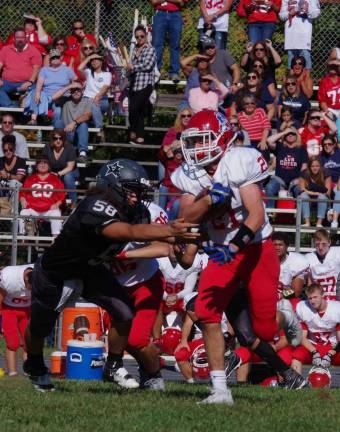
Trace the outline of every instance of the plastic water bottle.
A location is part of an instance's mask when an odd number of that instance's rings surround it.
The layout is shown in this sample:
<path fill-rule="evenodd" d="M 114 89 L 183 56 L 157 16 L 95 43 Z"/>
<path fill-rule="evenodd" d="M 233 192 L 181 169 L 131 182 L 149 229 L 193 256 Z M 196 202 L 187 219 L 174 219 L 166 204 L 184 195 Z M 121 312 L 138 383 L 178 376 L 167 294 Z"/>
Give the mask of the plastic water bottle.
<path fill-rule="evenodd" d="M 38 128 L 36 136 L 37 138 L 37 142 L 40 143 L 42 142 L 42 131 L 43 130 L 39 129 Z"/>

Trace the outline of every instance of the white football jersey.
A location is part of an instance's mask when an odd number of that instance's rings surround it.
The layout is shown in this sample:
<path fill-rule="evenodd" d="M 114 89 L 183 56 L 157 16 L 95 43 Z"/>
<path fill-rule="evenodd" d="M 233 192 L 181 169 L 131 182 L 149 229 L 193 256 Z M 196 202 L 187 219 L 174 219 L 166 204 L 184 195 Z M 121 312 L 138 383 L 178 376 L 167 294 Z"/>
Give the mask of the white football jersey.
<path fill-rule="evenodd" d="M 305 256 L 309 264 L 309 274 L 313 282 L 317 282 L 323 287 L 324 291 L 324 295 L 326 299 L 331 300 L 337 300 L 336 289 L 337 282 L 340 271 L 340 247 L 332 246 L 321 263 L 315 252 L 307 253 Z"/>
<path fill-rule="evenodd" d="M 27 307 L 31 305 L 31 291 L 27 290 L 25 285 L 24 278 L 24 272 L 28 267 L 33 269 L 34 265 L 29 263 L 28 265 L 10 266 L 3 268 L 0 272 L 0 287 L 5 290 L 6 294 L 5 298 L 3 302 L 5 305 L 18 308 Z"/>
<path fill-rule="evenodd" d="M 268 175 L 267 164 L 262 155 L 255 149 L 247 147 L 233 147 L 225 153 L 220 161 L 216 173 L 212 179 L 203 168 L 189 169 L 185 163 L 172 174 L 171 179 L 175 186 L 184 192 L 192 194 L 196 196 L 205 188 L 210 187 L 216 182 L 222 183 L 225 186 L 230 186 L 234 195 L 231 202 L 231 210 L 222 217 L 213 219 L 207 223 L 207 226 L 209 239 L 216 243 L 223 244 L 228 244 L 246 218 L 248 214 L 243 205 L 240 196 L 240 188 L 247 185 L 263 181 Z M 254 243 L 259 242 L 271 235 L 272 231 L 267 215 L 265 215 L 265 222 L 262 227 L 258 230 L 253 241 Z"/>
<path fill-rule="evenodd" d="M 111 263 L 113 273 L 119 283 L 123 286 L 127 286 L 129 287 L 147 280 L 151 278 L 158 270 L 158 263 L 156 259 L 152 259 L 140 259 L 116 260 Z M 168 224 L 168 218 L 166 212 L 160 207 L 154 203 L 151 202 L 148 207 L 151 217 L 151 222 L 153 223 Z M 147 245 L 145 242 L 130 242 L 125 246 L 124 251 L 143 247 Z"/>
<path fill-rule="evenodd" d="M 159 268 L 165 279 L 166 286 L 163 298 L 166 299 L 168 295 L 176 294 L 179 298 L 183 298 L 194 290 L 197 280 L 198 275 L 206 266 L 208 262 L 208 256 L 205 254 L 196 254 L 193 264 L 189 269 L 183 269 L 177 262 L 175 266 L 173 265 L 168 257 L 158 258 Z"/>
<path fill-rule="evenodd" d="M 279 290 L 288 289 L 286 288 L 291 288 L 292 282 L 295 277 L 302 278 L 300 279 L 305 279 L 309 268 L 309 264 L 304 255 L 299 253 L 291 252 L 287 254 L 286 259 L 282 262 L 280 264 Z"/>
<path fill-rule="evenodd" d="M 338 341 L 336 335 L 337 330 L 340 330 L 340 302 L 338 301 L 329 300 L 327 303 L 327 307 L 325 312 L 322 316 L 314 309 L 310 305 L 307 301 L 302 301 L 297 304 L 296 309 L 297 318 L 301 321 L 303 328 L 308 330 L 307 338 L 314 344 L 324 344 L 331 343 L 334 347 Z"/>

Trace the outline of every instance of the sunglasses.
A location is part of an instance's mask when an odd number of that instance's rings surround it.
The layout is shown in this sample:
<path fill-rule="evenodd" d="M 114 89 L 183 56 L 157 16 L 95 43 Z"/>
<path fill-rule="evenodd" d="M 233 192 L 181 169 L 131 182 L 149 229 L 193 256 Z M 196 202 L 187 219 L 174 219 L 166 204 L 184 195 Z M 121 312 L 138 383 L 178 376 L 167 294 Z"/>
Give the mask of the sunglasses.
<path fill-rule="evenodd" d="M 13 152 L 15 151 L 11 148 L 4 148 L 3 151 L 5 153 L 9 152 Z"/>
<path fill-rule="evenodd" d="M 250 105 L 256 105 L 256 103 L 254 102 L 245 102 L 244 104 L 245 106 Z"/>
<path fill-rule="evenodd" d="M 145 39 L 145 35 L 138 35 L 140 36 L 136 36 L 134 37 L 138 40 L 143 39 Z"/>
<path fill-rule="evenodd" d="M 85 28 L 82 26 L 80 27 L 73 27 L 74 32 L 75 31 L 78 30 L 82 30 Z"/>
<path fill-rule="evenodd" d="M 94 47 L 90 46 L 85 46 L 84 45 L 83 50 L 94 50 Z"/>
<path fill-rule="evenodd" d="M 264 68 L 263 65 L 259 64 L 255 65 L 257 64 L 254 64 L 254 68 L 259 68 L 263 69 Z"/>
<path fill-rule="evenodd" d="M 240 125 L 236 122 L 230 122 L 230 125 L 236 127 L 238 127 Z"/>
<path fill-rule="evenodd" d="M 333 146 L 336 144 L 332 142 L 326 142 L 322 144 L 324 145 L 322 146 Z"/>
<path fill-rule="evenodd" d="M 63 42 L 59 42 L 54 45 L 58 46 L 63 46 L 66 44 Z"/>
<path fill-rule="evenodd" d="M 13 122 L 11 121 L 2 121 L 2 124 L 11 124 L 12 126 Z"/>
<path fill-rule="evenodd" d="M 54 57 L 50 57 L 50 60 L 60 59 L 60 56 L 52 56 Z"/>
<path fill-rule="evenodd" d="M 291 86 L 296 86 L 296 82 L 287 82 L 286 85 L 286 87 Z"/>
<path fill-rule="evenodd" d="M 63 138 L 60 136 L 53 136 L 53 140 L 56 141 L 63 141 Z"/>
<path fill-rule="evenodd" d="M 314 117 L 310 117 L 310 120 L 321 120 L 321 117 L 317 116 L 312 116 Z"/>
<path fill-rule="evenodd" d="M 209 83 L 212 81 L 209 79 L 200 79 L 200 82 L 205 83 Z"/>
<path fill-rule="evenodd" d="M 265 49 L 263 48 L 255 48 L 254 51 L 265 51 Z"/>
<path fill-rule="evenodd" d="M 191 114 L 183 114 L 182 113 L 181 118 L 191 118 Z"/>
<path fill-rule="evenodd" d="M 247 76 L 248 81 L 249 80 L 252 80 L 257 79 L 257 76 L 255 75 L 251 75 Z"/>
<path fill-rule="evenodd" d="M 209 45 L 205 47 L 205 50 L 213 49 L 217 46 L 213 45 Z"/>

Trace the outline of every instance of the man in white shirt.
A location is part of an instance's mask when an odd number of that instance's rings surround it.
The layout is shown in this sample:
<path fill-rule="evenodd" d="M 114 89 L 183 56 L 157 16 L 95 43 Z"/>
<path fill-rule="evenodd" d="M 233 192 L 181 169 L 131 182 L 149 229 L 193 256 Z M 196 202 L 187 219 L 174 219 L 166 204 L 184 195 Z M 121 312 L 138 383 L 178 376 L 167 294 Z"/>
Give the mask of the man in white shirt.
<path fill-rule="evenodd" d="M 26 139 L 21 133 L 14 131 L 14 124 L 15 124 L 13 116 L 10 114 L 4 114 L 1 121 L 0 142 L 4 135 L 14 135 L 16 139 L 16 155 L 24 159 L 29 159 L 29 154 Z M 0 145 L 0 157 L 3 157 L 3 151 Z"/>

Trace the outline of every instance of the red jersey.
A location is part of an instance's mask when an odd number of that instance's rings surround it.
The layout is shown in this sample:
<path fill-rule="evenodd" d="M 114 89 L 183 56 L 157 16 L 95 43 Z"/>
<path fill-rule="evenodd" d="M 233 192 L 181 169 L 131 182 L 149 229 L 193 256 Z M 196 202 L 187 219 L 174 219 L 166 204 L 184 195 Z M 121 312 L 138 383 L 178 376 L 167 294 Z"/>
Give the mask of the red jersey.
<path fill-rule="evenodd" d="M 49 35 L 47 35 L 47 39 L 46 42 L 43 42 L 39 41 L 37 30 L 32 32 L 26 32 L 27 42 L 35 47 L 39 50 L 42 55 L 45 55 L 47 52 L 45 46 L 50 45 L 52 42 L 52 37 Z M 14 32 L 12 32 L 9 36 L 6 42 L 6 45 L 10 45 L 14 43 Z"/>
<path fill-rule="evenodd" d="M 65 192 L 53 192 L 53 189 L 64 189 L 64 185 L 57 175 L 51 173 L 43 180 L 41 179 L 39 174 L 33 174 L 26 179 L 23 185 L 24 188 L 33 188 L 36 190 L 28 191 L 24 191 L 20 192 L 20 196 L 26 200 L 27 204 L 27 208 L 30 208 L 38 212 L 44 212 L 50 210 L 52 205 L 59 201 L 63 201 L 66 195 Z"/>
<path fill-rule="evenodd" d="M 323 102 L 327 104 L 328 108 L 336 109 L 336 110 L 340 109 L 340 78 L 338 75 L 335 84 L 329 75 L 321 79 L 319 84 L 318 99 L 320 103 Z"/>
<path fill-rule="evenodd" d="M 240 0 L 240 1 L 236 9 L 238 15 L 242 17 L 246 17 L 249 23 L 253 23 L 261 21 L 262 22 L 269 22 L 278 23 L 278 16 L 276 12 L 270 7 L 264 4 L 264 2 L 255 6 L 253 11 L 247 14 L 245 7 L 249 7 L 253 0 Z M 272 3 L 277 6 L 279 11 L 281 8 L 281 0 L 273 0 Z"/>
<path fill-rule="evenodd" d="M 305 147 L 308 153 L 309 157 L 314 155 L 317 156 L 321 153 L 322 149 L 321 143 L 324 136 L 329 133 L 329 128 L 325 125 L 318 128 L 314 134 L 306 125 L 302 130 L 299 131 L 301 138 L 302 143 Z"/>
<path fill-rule="evenodd" d="M 69 36 L 68 35 L 66 39 L 67 43 L 67 49 L 66 53 L 70 56 L 77 57 L 79 53 L 81 44 L 82 41 L 81 41 L 73 35 Z M 94 35 L 90 34 L 85 34 L 85 35 L 84 39 L 88 39 L 91 41 L 98 47 L 98 44 Z"/>

